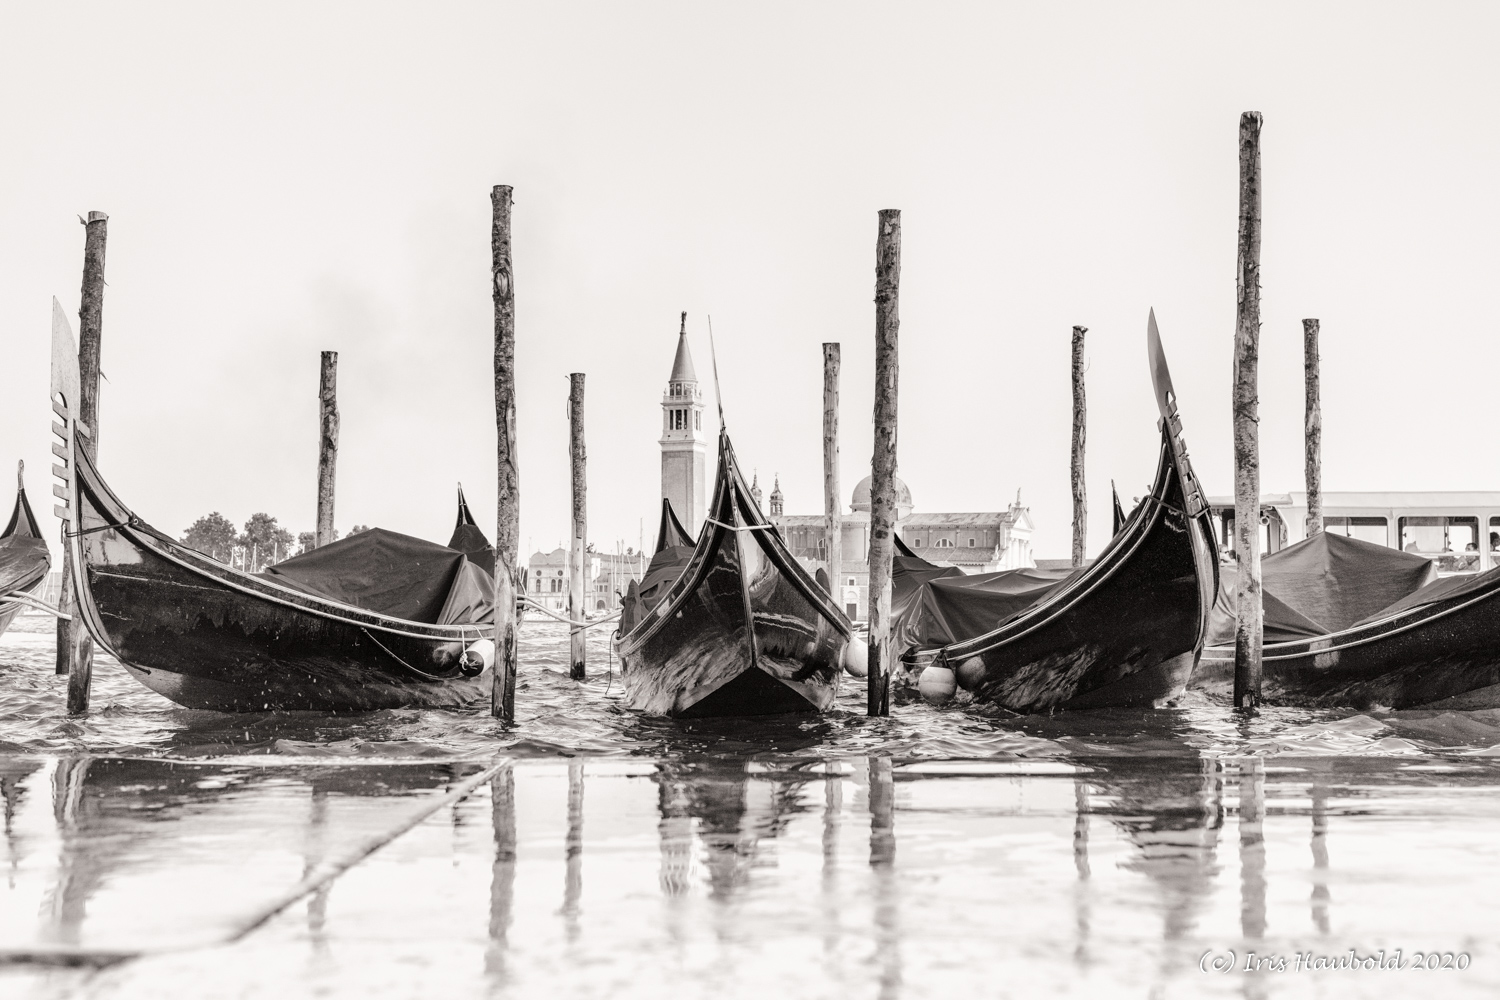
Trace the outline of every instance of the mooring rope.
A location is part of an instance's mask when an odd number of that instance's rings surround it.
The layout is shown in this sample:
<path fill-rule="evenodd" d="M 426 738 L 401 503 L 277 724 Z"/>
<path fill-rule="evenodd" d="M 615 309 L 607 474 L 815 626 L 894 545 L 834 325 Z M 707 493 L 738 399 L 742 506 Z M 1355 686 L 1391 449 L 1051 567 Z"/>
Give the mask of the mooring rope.
<path fill-rule="evenodd" d="M 618 618 L 622 610 L 617 610 L 609 615 L 592 621 L 575 621 L 557 613 L 528 597 L 523 599 L 527 605 L 559 621 L 574 627 L 574 631 L 580 631 L 610 622 Z"/>
<path fill-rule="evenodd" d="M 712 524 L 733 531 L 774 530 L 776 525 L 770 524 L 757 524 L 735 525 L 719 521 L 712 518 L 705 518 L 706 523 Z"/>
<path fill-rule="evenodd" d="M 71 620 L 71 616 L 28 594 L 17 592 L 0 594 L 0 602 L 19 604 L 50 614 L 63 620 Z"/>

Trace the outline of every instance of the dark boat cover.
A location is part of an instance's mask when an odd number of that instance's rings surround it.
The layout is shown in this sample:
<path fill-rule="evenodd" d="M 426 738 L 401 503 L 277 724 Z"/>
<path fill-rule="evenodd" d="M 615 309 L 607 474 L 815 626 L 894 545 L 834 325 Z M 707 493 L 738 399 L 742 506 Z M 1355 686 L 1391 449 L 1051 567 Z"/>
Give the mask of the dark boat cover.
<path fill-rule="evenodd" d="M 496 554 L 494 548 L 472 517 L 460 486 L 458 490 L 458 511 L 456 525 L 447 547 L 464 553 L 471 563 L 493 576 L 496 563 Z"/>
<path fill-rule="evenodd" d="M 276 564 L 260 575 L 287 587 L 403 620 L 433 624 L 476 623 L 493 619 L 494 586 L 492 572 L 486 572 L 460 550 L 375 527 Z"/>
<path fill-rule="evenodd" d="M 929 648 L 946 645 L 985 634 L 1038 600 L 1074 571 L 1025 568 L 970 575 L 957 568 L 938 566 L 914 555 L 898 538 L 892 573 L 892 630 L 898 649 Z"/>
<path fill-rule="evenodd" d="M 660 552 L 668 548 L 684 546 L 691 548 L 695 546 L 695 540 L 683 526 L 676 516 L 669 499 L 664 497 L 662 501 L 662 509 L 656 551 Z"/>
<path fill-rule="evenodd" d="M 1337 534 L 1323 532 L 1262 559 L 1265 642 L 1280 642 L 1340 631 L 1372 616 L 1382 615 L 1393 605 L 1413 595 L 1435 579 L 1436 567 L 1429 558 Z M 1227 566 L 1222 569 L 1220 592 L 1213 611 L 1208 642 L 1213 645 L 1234 641 L 1235 567 Z"/>
<path fill-rule="evenodd" d="M 50 566 L 50 554 L 23 489 L 18 489 L 15 507 L 4 532 L 0 534 L 0 595 L 19 588 L 30 588 Z"/>
<path fill-rule="evenodd" d="M 663 497 L 656 551 L 638 585 L 633 579 L 628 585 L 622 602 L 621 635 L 628 634 L 660 601 L 691 560 L 697 543 L 681 525 L 668 499 Z"/>
<path fill-rule="evenodd" d="M 1435 580 L 1379 611 L 1368 616 L 1357 624 L 1377 620 L 1398 612 L 1452 598 L 1459 598 L 1469 593 L 1485 591 L 1493 587 L 1494 583 L 1500 576 L 1500 567 L 1480 574 L 1452 576 Z"/>

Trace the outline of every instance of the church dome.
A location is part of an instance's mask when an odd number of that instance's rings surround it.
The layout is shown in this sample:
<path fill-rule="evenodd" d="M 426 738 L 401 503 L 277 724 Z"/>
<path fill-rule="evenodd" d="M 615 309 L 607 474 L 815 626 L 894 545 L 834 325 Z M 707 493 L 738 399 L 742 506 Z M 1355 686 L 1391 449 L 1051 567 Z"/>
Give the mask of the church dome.
<path fill-rule="evenodd" d="M 853 511 L 871 512 L 872 476 L 866 476 L 855 487 L 851 501 L 851 507 Z M 896 503 L 899 518 L 909 513 L 913 506 L 910 490 L 900 478 L 896 477 L 895 481 Z"/>

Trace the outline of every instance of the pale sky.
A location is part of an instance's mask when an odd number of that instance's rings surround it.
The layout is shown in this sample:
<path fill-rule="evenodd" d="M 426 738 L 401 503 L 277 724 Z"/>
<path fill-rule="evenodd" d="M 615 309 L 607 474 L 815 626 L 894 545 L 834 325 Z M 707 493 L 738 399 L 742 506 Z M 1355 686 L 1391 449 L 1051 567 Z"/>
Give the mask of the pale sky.
<path fill-rule="evenodd" d="M 314 526 L 318 351 L 340 351 L 337 526 L 365 523 L 446 541 L 458 479 L 491 534 L 496 480 L 489 263 L 490 186 L 513 185 L 523 555 L 559 544 L 568 530 L 567 373 L 587 372 L 590 538 L 605 549 L 652 535 L 658 495 L 660 402 L 684 308 L 700 377 L 710 377 L 705 315 L 713 315 L 728 426 L 746 471 L 780 479 L 790 514 L 821 510 L 821 342 L 843 343 L 842 492 L 868 472 L 871 442 L 876 211 L 903 210 L 899 467 L 920 511 L 1002 510 L 1019 489 L 1036 522 L 1036 554 L 1065 557 L 1069 546 L 1069 337 L 1072 324 L 1088 325 L 1090 551 L 1107 542 L 1111 477 L 1127 501 L 1149 484 L 1158 440 L 1143 342 L 1147 308 L 1156 307 L 1196 468 L 1210 493 L 1230 493 L 1238 115 L 1265 114 L 1261 461 L 1266 491 L 1302 489 L 1301 317 L 1322 319 L 1325 489 L 1500 489 L 1500 458 L 1485 445 L 1498 416 L 1491 286 L 1500 261 L 1500 62 L 1493 57 L 1500 12 L 1493 4 L 380 4 L 343 4 L 6 4 L 0 21 L 0 468 L 24 457 L 35 507 L 51 511 L 47 350 L 52 296 L 76 319 L 86 212 L 110 213 L 99 465 L 139 516 L 173 535 L 212 509 L 239 523 L 263 509 L 295 532 Z"/>

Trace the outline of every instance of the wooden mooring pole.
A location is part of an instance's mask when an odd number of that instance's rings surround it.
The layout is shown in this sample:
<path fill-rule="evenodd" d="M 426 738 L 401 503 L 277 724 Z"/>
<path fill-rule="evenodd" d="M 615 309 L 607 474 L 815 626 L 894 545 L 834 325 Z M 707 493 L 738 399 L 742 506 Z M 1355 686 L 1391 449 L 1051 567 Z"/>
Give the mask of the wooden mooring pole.
<path fill-rule="evenodd" d="M 823 343 L 823 471 L 825 514 L 825 538 L 830 594 L 842 609 L 840 578 L 842 570 L 842 506 L 839 491 L 839 381 L 841 365 L 841 348 L 839 343 Z"/>
<path fill-rule="evenodd" d="M 1303 319 L 1304 345 L 1305 409 L 1305 475 L 1308 506 L 1304 531 L 1308 538 L 1323 531 L 1323 508 L 1321 488 L 1321 427 L 1319 338 L 1320 324 L 1318 318 Z"/>
<path fill-rule="evenodd" d="M 586 460 L 584 426 L 584 394 L 585 374 L 572 372 L 569 377 L 570 383 L 569 406 L 572 521 L 572 537 L 569 558 L 569 618 L 575 623 L 583 621 L 587 608 L 585 586 L 587 562 Z M 586 631 L 576 624 L 570 627 L 570 679 L 581 680 L 586 678 Z"/>
<path fill-rule="evenodd" d="M 1087 521 L 1087 505 L 1085 479 L 1085 457 L 1086 415 L 1084 369 L 1084 345 L 1087 327 L 1075 325 L 1072 329 L 1071 381 L 1072 385 L 1072 418 L 1071 483 L 1073 510 L 1073 531 L 1072 564 L 1074 568 L 1081 567 L 1085 558 Z"/>
<path fill-rule="evenodd" d="M 336 465 L 340 422 L 336 399 L 336 379 L 338 355 L 336 351 L 323 351 L 321 355 L 319 389 L 320 418 L 316 530 L 315 535 L 315 547 L 321 547 L 336 540 L 334 520 L 335 508 Z"/>
<path fill-rule="evenodd" d="M 1260 318 L 1259 299 L 1259 274 L 1261 239 L 1261 183 L 1259 142 L 1263 116 L 1257 112 L 1247 112 L 1241 115 L 1239 131 L 1239 156 L 1240 172 L 1237 271 L 1237 312 L 1234 361 L 1233 416 L 1235 500 L 1235 552 L 1238 564 L 1237 571 L 1234 707 L 1247 710 L 1258 707 L 1261 697 L 1263 624 L 1260 539 L 1260 502 L 1258 420 L 1258 357 Z"/>
<path fill-rule="evenodd" d="M 508 723 L 514 721 L 516 673 L 516 575 L 519 517 L 519 488 L 516 456 L 515 347 L 515 311 L 511 241 L 512 187 L 499 184 L 492 189 L 492 293 L 494 312 L 494 370 L 497 429 L 498 503 L 496 539 L 495 657 L 492 690 L 492 714 Z"/>
<path fill-rule="evenodd" d="M 80 325 L 78 422 L 88 429 L 80 438 L 78 446 L 91 460 L 96 458 L 99 435 L 99 382 L 101 362 L 102 316 L 108 216 L 104 212 L 90 211 L 86 223 L 85 253 L 79 313 Z M 57 620 L 57 673 L 68 675 L 68 710 L 71 715 L 88 711 L 90 701 L 93 645 L 74 600 L 72 574 L 83 570 L 72 565 L 69 546 L 65 544 L 63 591 L 65 598 L 63 610 L 72 616 L 70 620 Z M 70 501 L 76 514 L 78 502 L 76 495 Z"/>
<path fill-rule="evenodd" d="M 876 295 L 874 438 L 872 464 L 871 532 L 869 546 L 869 576 L 867 710 L 869 716 L 889 715 L 891 579 L 896 514 L 895 477 L 896 473 L 900 246 L 900 211 L 889 209 L 879 211 L 876 272 Z"/>

